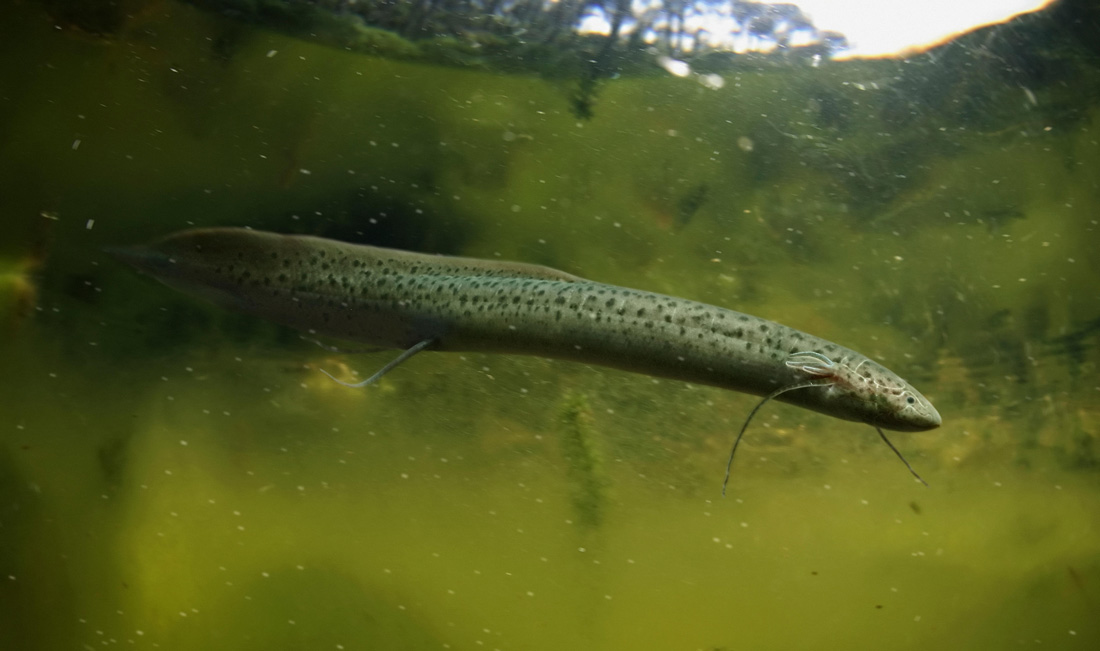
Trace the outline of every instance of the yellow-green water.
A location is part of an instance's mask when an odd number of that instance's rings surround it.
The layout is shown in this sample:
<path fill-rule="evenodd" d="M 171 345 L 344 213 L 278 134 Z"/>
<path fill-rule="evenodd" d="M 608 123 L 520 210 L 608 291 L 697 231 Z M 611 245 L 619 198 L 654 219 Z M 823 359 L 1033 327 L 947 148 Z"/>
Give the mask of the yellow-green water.
<path fill-rule="evenodd" d="M 850 173 L 880 179 L 901 173 L 861 150 L 887 137 L 872 98 L 844 83 L 877 72 L 853 66 L 800 72 L 740 73 L 718 92 L 686 79 L 658 77 L 607 81 L 587 122 L 573 116 L 560 82 L 383 61 L 240 27 L 174 3 L 149 2 L 109 39 L 56 28 L 34 2 L 4 9 L 2 74 L 0 302 L 0 648 L 319 649 L 912 649 L 1095 648 L 1100 636 L 1100 509 L 1097 239 L 1098 109 L 1083 103 L 1070 123 L 1057 122 L 1004 89 L 1022 107 L 1008 130 L 958 129 L 952 152 L 922 157 L 918 180 L 858 203 L 837 180 Z M 270 326 L 203 306 L 113 264 L 99 249 L 179 230 L 194 222 L 326 234 L 415 248 L 551 264 L 586 277 L 694 298 L 771 318 L 876 356 L 930 396 L 945 418 L 941 430 L 892 438 L 931 486 L 919 486 L 869 427 L 769 404 L 745 436 L 726 499 L 719 489 L 728 447 L 756 398 L 573 364 L 499 356 L 422 354 L 367 391 L 346 389 L 318 372 L 373 372 L 393 355 L 333 355 Z M 869 124 L 841 138 L 811 127 L 815 84 L 852 100 L 852 118 Z"/>

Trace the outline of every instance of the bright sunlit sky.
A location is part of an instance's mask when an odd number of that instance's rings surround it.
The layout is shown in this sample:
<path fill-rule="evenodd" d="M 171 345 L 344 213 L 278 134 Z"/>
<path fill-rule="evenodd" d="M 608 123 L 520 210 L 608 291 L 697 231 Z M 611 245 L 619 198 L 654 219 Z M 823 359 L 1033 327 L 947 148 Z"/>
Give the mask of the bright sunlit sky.
<path fill-rule="evenodd" d="M 818 29 L 838 31 L 846 35 L 852 47 L 846 56 L 879 56 L 936 43 L 985 24 L 1005 21 L 1014 15 L 1038 9 L 1050 3 L 1050 0 L 795 0 L 794 2 L 809 15 Z"/>
<path fill-rule="evenodd" d="M 1054 0 L 776 0 L 796 4 L 809 17 L 818 30 L 839 32 L 848 38 L 850 49 L 836 58 L 891 56 L 927 48 L 983 25 L 1006 21 L 1016 15 L 1036 10 L 1050 4 Z M 728 5 L 720 6 L 715 14 L 689 16 L 686 32 L 692 34 L 698 29 L 705 29 L 707 42 L 712 46 L 735 51 L 766 50 L 775 46 L 774 41 L 754 41 L 744 34 L 736 36 L 732 33 L 737 26 L 730 14 Z M 591 33 L 610 33 L 607 17 L 598 6 L 581 22 L 580 31 Z M 658 4 L 655 0 L 633 0 L 635 16 Z M 795 45 L 803 44 L 812 34 L 792 32 L 791 43 Z M 688 42 L 681 47 L 691 47 Z"/>

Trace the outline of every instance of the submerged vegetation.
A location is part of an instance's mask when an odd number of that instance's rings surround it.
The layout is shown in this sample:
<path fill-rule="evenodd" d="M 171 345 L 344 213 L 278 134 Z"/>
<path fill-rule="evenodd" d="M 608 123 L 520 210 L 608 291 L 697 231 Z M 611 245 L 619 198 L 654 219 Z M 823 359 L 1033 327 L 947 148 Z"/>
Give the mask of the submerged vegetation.
<path fill-rule="evenodd" d="M 580 524 L 586 527 L 598 527 L 604 519 L 606 492 L 609 482 L 598 442 L 599 437 L 588 400 L 582 394 L 572 393 L 565 396 L 559 409 L 558 424 L 558 437 L 562 454 L 566 462 L 572 488 L 572 504 Z"/>

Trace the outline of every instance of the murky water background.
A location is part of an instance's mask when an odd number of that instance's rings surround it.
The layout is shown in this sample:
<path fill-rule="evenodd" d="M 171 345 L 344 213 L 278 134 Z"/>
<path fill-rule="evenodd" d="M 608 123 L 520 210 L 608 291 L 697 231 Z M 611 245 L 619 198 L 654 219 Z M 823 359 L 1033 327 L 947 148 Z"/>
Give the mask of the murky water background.
<path fill-rule="evenodd" d="M 605 81 L 588 120 L 575 116 L 564 81 L 384 60 L 294 40 L 172 3 L 147 3 L 108 39 L 58 27 L 32 2 L 3 10 L 0 105 L 0 275 L 0 646 L 6 649 L 110 648 L 235 649 L 913 649 L 1094 648 L 1100 638 L 1100 549 L 1097 208 L 1100 153 L 1095 67 L 1062 63 L 1062 79 L 1005 80 L 996 64 L 960 81 L 959 67 L 931 61 L 726 72 L 723 89 L 657 73 Z M 195 225 L 218 224 L 317 234 L 421 250 L 537 262 L 603 281 L 684 296 L 775 319 L 872 355 L 916 384 L 942 411 L 942 429 L 892 438 L 931 486 L 918 485 L 869 427 L 769 404 L 745 437 L 725 499 L 719 490 L 728 445 L 757 398 L 580 365 L 502 356 L 423 354 L 368 390 L 347 390 L 318 371 L 373 373 L 393 355 L 333 355 L 273 326 L 204 306 L 121 267 L 100 251 Z M 941 56 L 974 56 L 970 44 Z"/>

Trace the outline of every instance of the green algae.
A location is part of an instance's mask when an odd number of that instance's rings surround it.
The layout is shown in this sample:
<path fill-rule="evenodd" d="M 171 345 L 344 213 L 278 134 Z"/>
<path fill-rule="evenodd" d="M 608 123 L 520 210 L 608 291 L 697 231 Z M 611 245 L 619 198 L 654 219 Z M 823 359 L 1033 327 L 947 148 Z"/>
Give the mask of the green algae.
<path fill-rule="evenodd" d="M 558 418 L 558 439 L 573 487 L 571 500 L 579 523 L 587 527 L 598 527 L 604 519 L 606 495 L 609 482 L 599 445 L 590 406 L 583 395 L 567 394 L 563 399 Z"/>

